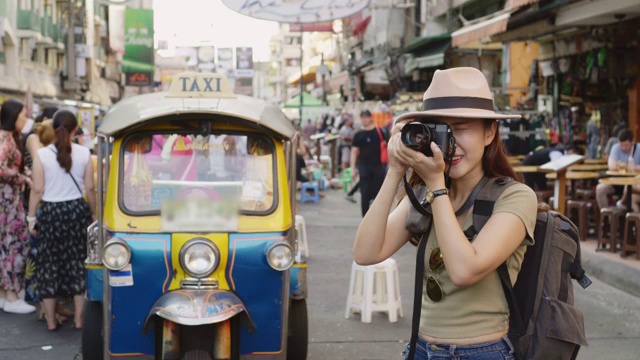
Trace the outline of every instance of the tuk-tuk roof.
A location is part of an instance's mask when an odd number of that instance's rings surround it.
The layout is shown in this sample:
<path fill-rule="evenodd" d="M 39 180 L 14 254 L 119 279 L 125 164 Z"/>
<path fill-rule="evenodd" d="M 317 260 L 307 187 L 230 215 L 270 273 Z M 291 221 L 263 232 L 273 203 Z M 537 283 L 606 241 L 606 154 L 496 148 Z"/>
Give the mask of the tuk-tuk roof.
<path fill-rule="evenodd" d="M 105 116 L 98 130 L 99 133 L 109 136 L 114 136 L 124 130 L 133 126 L 142 124 L 153 119 L 165 116 L 183 114 L 210 114 L 221 115 L 243 119 L 265 127 L 274 132 L 286 138 L 292 138 L 296 131 L 293 124 L 277 106 L 262 100 L 242 95 L 234 95 L 219 97 L 198 96 L 182 97 L 184 92 L 177 96 L 169 92 L 158 92 L 131 97 L 117 103 Z"/>

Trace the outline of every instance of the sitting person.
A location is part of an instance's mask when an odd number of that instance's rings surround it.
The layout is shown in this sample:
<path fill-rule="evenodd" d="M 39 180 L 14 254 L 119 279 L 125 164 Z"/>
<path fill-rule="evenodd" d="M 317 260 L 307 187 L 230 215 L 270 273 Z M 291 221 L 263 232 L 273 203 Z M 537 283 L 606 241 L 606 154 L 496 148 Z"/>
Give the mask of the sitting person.
<path fill-rule="evenodd" d="M 634 133 L 629 129 L 623 129 L 618 135 L 619 142 L 612 146 L 608 161 L 608 170 L 613 171 L 618 171 L 618 167 L 623 164 L 626 168 L 629 163 L 629 159 L 631 158 L 633 163 L 633 168 L 627 170 L 631 172 L 636 171 L 636 169 L 640 170 L 640 151 L 637 150 L 637 145 L 634 141 Z M 600 209 L 609 206 L 609 197 L 615 194 L 620 198 L 622 198 L 624 187 L 600 183 L 596 186 L 596 200 Z M 621 201 L 620 206 L 623 202 L 625 201 Z"/>

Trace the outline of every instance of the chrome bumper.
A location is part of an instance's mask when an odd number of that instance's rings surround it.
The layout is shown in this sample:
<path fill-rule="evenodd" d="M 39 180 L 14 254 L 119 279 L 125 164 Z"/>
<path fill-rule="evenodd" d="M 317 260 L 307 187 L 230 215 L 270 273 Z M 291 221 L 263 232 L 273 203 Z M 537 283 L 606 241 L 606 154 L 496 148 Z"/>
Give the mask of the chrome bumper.
<path fill-rule="evenodd" d="M 153 319 L 157 316 L 182 325 L 192 326 L 219 323 L 229 319 L 239 314 L 244 314 L 243 319 L 243 323 L 252 333 L 255 329 L 255 327 L 249 313 L 240 298 L 234 293 L 228 290 L 212 289 L 201 290 L 193 289 L 180 289 L 163 294 L 154 304 L 147 316 L 143 328 L 143 332 L 148 332 Z"/>

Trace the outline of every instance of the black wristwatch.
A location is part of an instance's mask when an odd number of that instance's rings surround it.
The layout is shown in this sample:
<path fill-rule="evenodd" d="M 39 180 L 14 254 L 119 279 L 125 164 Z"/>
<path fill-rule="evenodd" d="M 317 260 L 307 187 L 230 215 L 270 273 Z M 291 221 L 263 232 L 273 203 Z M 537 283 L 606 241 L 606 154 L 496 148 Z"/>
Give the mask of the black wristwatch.
<path fill-rule="evenodd" d="M 441 189 L 433 191 L 429 190 L 426 191 L 425 198 L 426 202 L 430 204 L 433 202 L 436 197 L 443 195 L 447 195 L 449 194 L 448 189 L 444 188 L 446 189 Z"/>

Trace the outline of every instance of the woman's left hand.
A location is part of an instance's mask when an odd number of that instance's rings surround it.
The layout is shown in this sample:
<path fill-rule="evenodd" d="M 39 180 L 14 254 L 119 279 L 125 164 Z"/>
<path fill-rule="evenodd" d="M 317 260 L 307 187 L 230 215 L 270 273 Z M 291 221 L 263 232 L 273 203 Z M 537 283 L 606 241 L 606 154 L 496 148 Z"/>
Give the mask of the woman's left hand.
<path fill-rule="evenodd" d="M 31 235 L 32 235 L 35 237 L 37 237 L 38 232 L 36 229 L 36 225 L 38 222 L 36 217 L 27 216 L 28 229 Z"/>

